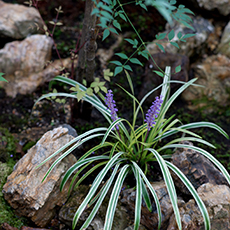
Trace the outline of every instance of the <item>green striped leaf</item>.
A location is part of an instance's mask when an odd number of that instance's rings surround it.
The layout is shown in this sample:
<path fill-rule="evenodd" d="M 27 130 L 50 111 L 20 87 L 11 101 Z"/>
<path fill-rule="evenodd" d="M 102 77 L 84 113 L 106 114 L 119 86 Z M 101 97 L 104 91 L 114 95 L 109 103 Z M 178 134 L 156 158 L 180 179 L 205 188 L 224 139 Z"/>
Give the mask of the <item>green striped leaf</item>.
<path fill-rule="evenodd" d="M 215 164 L 220 170 L 223 174 L 230 185 L 230 176 L 229 174 L 222 164 L 214 157 L 209 153 L 206 151 L 198 147 L 190 145 L 182 144 L 173 144 L 171 145 L 165 146 L 161 148 L 161 150 L 169 148 L 185 148 L 193 150 L 198 152 L 202 154 Z"/>
<path fill-rule="evenodd" d="M 106 128 L 102 127 L 100 128 L 96 128 L 88 131 L 78 136 L 66 144 L 62 147 L 60 148 L 55 152 L 47 158 L 41 163 L 35 168 L 38 168 L 44 164 L 52 158 L 70 146 L 76 142 L 81 140 L 83 138 L 87 136 L 96 132 L 106 131 L 108 129 Z M 77 148 L 76 146 L 75 148 Z"/>
<path fill-rule="evenodd" d="M 159 220 L 158 225 L 158 230 L 160 229 L 161 225 L 162 216 L 161 211 L 160 203 L 156 193 L 151 184 L 147 178 L 144 173 L 138 165 L 133 161 L 132 162 L 132 163 L 134 166 L 139 172 L 149 189 L 154 199 L 157 209 L 158 216 Z"/>
<path fill-rule="evenodd" d="M 153 153 L 153 154 L 156 158 L 160 166 L 163 176 L 168 192 L 172 205 L 174 212 L 177 224 L 179 229 L 182 230 L 182 226 L 181 221 L 179 210 L 177 202 L 177 196 L 175 188 L 171 175 L 167 166 L 164 160 L 160 155 L 155 149 L 148 148 L 144 150 L 147 150 Z"/>
<path fill-rule="evenodd" d="M 120 152 L 118 153 L 110 159 L 110 160 L 106 165 L 101 171 L 95 179 L 87 195 L 84 200 L 79 207 L 74 216 L 73 221 L 73 226 L 72 224 L 73 229 L 75 229 L 77 222 L 80 216 L 85 209 L 87 205 L 92 198 L 96 192 L 100 184 L 107 173 L 108 171 L 121 155 L 125 153 L 122 152 Z"/>
<path fill-rule="evenodd" d="M 101 143 L 101 144 L 105 144 L 104 143 L 112 130 L 114 129 L 116 125 L 118 125 L 121 121 L 125 121 L 125 119 L 121 118 L 118 119 L 111 123 L 111 124 L 104 135 L 103 139 Z"/>
<path fill-rule="evenodd" d="M 215 146 L 208 142 L 204 140 L 199 138 L 189 137 L 181 137 L 183 138 L 179 138 L 175 139 L 165 145 L 170 145 L 176 143 L 178 143 L 184 141 L 198 142 L 213 148 L 217 148 Z"/>
<path fill-rule="evenodd" d="M 70 177 L 74 172 L 75 171 L 79 168 L 90 162 L 92 162 L 100 160 L 107 160 L 110 158 L 107 156 L 94 156 L 96 157 L 92 157 L 85 159 L 82 160 L 77 162 L 68 169 L 63 178 L 61 182 L 60 189 L 62 191 L 66 183 Z"/>
<path fill-rule="evenodd" d="M 135 206 L 135 215 L 134 226 L 134 230 L 138 230 L 140 224 L 141 214 L 142 195 L 142 185 L 141 181 L 142 182 L 139 171 L 134 167 L 132 167 L 133 172 L 135 176 L 136 182 L 136 189 Z"/>
<path fill-rule="evenodd" d="M 123 166 L 120 172 L 114 185 L 113 191 L 112 191 L 109 202 L 106 214 L 104 226 L 104 229 L 109 230 L 111 230 L 114 216 L 115 211 L 119 196 L 124 180 L 127 175 L 129 170 L 128 168 L 131 166 L 127 165 L 124 165 L 126 166 Z"/>
<path fill-rule="evenodd" d="M 197 193 L 195 189 L 191 183 L 187 178 L 176 166 L 171 163 L 167 161 L 165 161 L 166 165 L 177 175 L 188 189 L 192 195 L 196 202 L 201 212 L 204 219 L 205 227 L 206 230 L 210 230 L 211 228 L 210 220 L 208 212 L 203 202 Z"/>
<path fill-rule="evenodd" d="M 163 137 L 165 138 L 171 135 L 175 134 L 179 132 L 183 132 L 196 136 L 196 134 L 194 135 L 195 134 L 191 132 L 189 133 L 187 129 L 200 128 L 211 128 L 216 130 L 228 139 L 229 139 L 229 137 L 228 135 L 222 128 L 215 124 L 211 122 L 195 122 L 191 123 L 188 124 L 184 125 L 183 125 L 179 127 L 169 131 L 164 134 Z M 197 137 L 201 137 L 197 135 Z"/>
<path fill-rule="evenodd" d="M 161 121 L 164 117 L 167 111 L 170 107 L 171 105 L 180 94 L 188 87 L 194 83 L 197 79 L 195 79 L 197 78 L 193 79 L 188 82 L 187 82 L 183 85 L 170 97 L 162 108 L 158 118 L 159 121 Z M 157 128 L 157 123 L 155 127 Z M 159 123 L 158 124 L 159 126 Z"/>
<path fill-rule="evenodd" d="M 89 136 L 78 142 L 73 146 L 65 152 L 59 157 L 54 161 L 46 173 L 42 181 L 43 182 L 47 177 L 56 165 L 62 160 L 75 149 L 79 146 L 83 144 L 83 143 L 88 141 L 89 140 L 99 136 L 103 136 L 105 134 L 96 134 Z M 42 164 L 44 163 L 43 161 Z"/>
<path fill-rule="evenodd" d="M 87 228 L 97 213 L 99 208 L 101 205 L 105 197 L 108 192 L 108 191 L 111 186 L 116 174 L 118 169 L 120 165 L 121 164 L 117 164 L 114 169 L 112 174 L 111 175 L 109 179 L 103 188 L 100 196 L 97 201 L 97 202 L 94 207 L 90 214 L 82 226 L 80 230 L 87 229 Z"/>
<path fill-rule="evenodd" d="M 138 106 L 136 111 L 135 116 L 137 115 L 142 105 L 148 97 L 152 94 L 157 90 L 161 88 L 163 85 L 168 85 L 166 84 L 172 83 L 185 84 L 185 82 L 179 81 L 170 80 L 169 82 L 165 82 L 161 84 L 157 87 L 150 91 L 143 97 Z M 195 85 L 194 83 L 193 85 Z"/>
<path fill-rule="evenodd" d="M 142 187 L 142 193 L 146 206 L 151 213 L 152 211 L 152 206 L 150 198 L 148 192 L 144 183 L 142 179 L 141 181 Z"/>
<path fill-rule="evenodd" d="M 105 161 L 100 163 L 99 163 L 93 167 L 88 170 L 77 182 L 74 186 L 74 190 L 76 190 L 76 189 L 80 184 L 84 180 L 93 172 L 98 168 L 107 163 L 109 161 Z"/>

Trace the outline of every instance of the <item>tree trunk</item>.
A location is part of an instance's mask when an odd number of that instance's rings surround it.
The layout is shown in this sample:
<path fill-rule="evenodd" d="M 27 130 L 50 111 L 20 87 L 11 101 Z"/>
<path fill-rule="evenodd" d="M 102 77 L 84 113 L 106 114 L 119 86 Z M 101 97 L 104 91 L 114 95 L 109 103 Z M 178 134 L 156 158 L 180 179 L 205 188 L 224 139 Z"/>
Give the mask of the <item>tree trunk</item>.
<path fill-rule="evenodd" d="M 97 47 L 96 39 L 97 37 L 98 29 L 96 26 L 96 15 L 90 15 L 94 7 L 94 4 L 92 0 L 86 0 L 85 7 L 85 13 L 83 23 L 82 34 L 81 36 L 80 47 L 82 47 L 79 52 L 78 60 L 78 64 L 76 74 L 76 80 L 81 83 L 84 78 L 87 82 L 87 88 L 94 80 L 94 74 L 96 65 L 95 60 L 95 55 Z M 75 101 L 72 107 L 72 120 L 77 118 L 81 118 L 85 120 L 90 120 L 91 114 L 92 109 L 91 104 L 83 101 L 77 102 Z"/>
<path fill-rule="evenodd" d="M 86 0 L 85 9 L 85 13 L 83 23 L 82 34 L 81 36 L 80 47 L 82 47 L 79 52 L 78 61 L 78 66 L 76 76 L 76 80 L 80 82 L 82 82 L 82 81 L 85 76 L 87 83 L 89 79 L 90 84 L 93 80 L 94 71 L 93 68 L 95 69 L 95 62 L 94 57 L 95 59 L 96 43 L 96 38 L 97 34 L 92 32 L 94 31 L 95 33 L 96 16 L 95 15 L 91 15 L 91 13 L 94 7 L 94 4 L 92 0 Z M 90 72 L 91 75 L 89 76 L 86 74 L 88 66 L 89 63 L 92 70 Z M 88 60 L 91 62 L 87 63 L 87 61 Z"/>

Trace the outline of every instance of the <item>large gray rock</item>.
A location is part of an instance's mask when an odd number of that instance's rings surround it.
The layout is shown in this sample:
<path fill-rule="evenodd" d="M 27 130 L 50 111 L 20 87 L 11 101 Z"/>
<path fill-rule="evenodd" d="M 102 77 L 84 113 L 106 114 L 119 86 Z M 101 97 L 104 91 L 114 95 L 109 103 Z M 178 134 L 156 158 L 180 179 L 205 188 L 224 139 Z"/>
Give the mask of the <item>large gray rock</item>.
<path fill-rule="evenodd" d="M 207 45 L 206 42 L 207 39 L 212 32 L 214 32 L 214 26 L 207 20 L 201 17 L 198 16 L 193 18 L 193 22 L 191 24 L 195 30 L 195 31 L 192 30 L 177 22 L 174 22 L 174 24 L 172 27 L 168 24 L 166 24 L 166 29 L 164 32 L 168 34 L 174 28 L 175 36 L 172 41 L 177 42 L 180 48 L 180 49 L 177 48 L 169 43 L 167 37 L 167 35 L 165 39 L 159 41 L 155 40 L 151 43 L 147 45 L 147 48 L 151 55 L 156 54 L 154 53 L 162 52 L 158 47 L 156 44 L 157 43 L 161 44 L 164 48 L 167 53 L 177 53 L 188 56 L 189 57 L 195 54 L 199 54 L 199 55 L 203 52 L 202 50 L 204 49 L 203 45 Z M 190 33 L 194 33 L 196 35 L 187 39 L 186 38 L 186 42 L 182 42 L 178 39 L 177 35 L 180 31 L 183 35 Z"/>
<path fill-rule="evenodd" d="M 217 55 L 213 55 L 208 57 L 201 63 L 197 63 L 192 66 L 192 69 L 194 74 L 194 78 L 198 78 L 198 80 L 194 83 L 204 86 L 204 87 L 191 86 L 185 90 L 182 94 L 182 98 L 186 101 L 191 102 L 195 100 L 196 101 L 203 99 L 207 99 L 205 104 L 205 100 L 198 104 L 199 107 L 210 105 L 210 101 L 214 102 L 222 106 L 226 106 L 229 105 L 229 93 L 228 93 L 230 85 L 230 77 L 229 73 L 230 69 L 230 59 L 223 55 L 219 54 Z M 189 106 L 192 109 L 197 107 Z"/>
<path fill-rule="evenodd" d="M 3 49 L 0 50 L 0 71 L 5 73 L 6 77 L 8 75 L 15 74 L 15 72 L 24 72 L 20 74 L 28 74 L 41 71 L 44 67 L 47 61 L 49 61 L 51 57 L 52 46 L 53 44 L 52 39 L 44 35 L 33 35 L 28 37 L 22 41 L 17 41 L 11 42 L 6 44 Z M 16 74 L 19 75 L 19 73 Z"/>
<path fill-rule="evenodd" d="M 44 35 L 34 35 L 29 37 L 22 41 L 16 41 L 6 44 L 3 49 L 0 50 L 0 72 L 5 73 L 5 77 L 8 81 L 9 85 L 2 82 L 1 81 L 0 86 L 4 87 L 8 96 L 16 97 L 17 93 L 26 94 L 32 92 L 40 84 L 44 81 L 44 76 L 40 76 L 39 73 L 44 72 L 44 67 L 47 62 L 51 59 L 52 44 L 52 39 Z"/>
<path fill-rule="evenodd" d="M 221 15 L 227 16 L 230 12 L 230 0 L 196 0 L 200 7 L 201 7 L 207 10 L 213 10 L 217 9 Z"/>
<path fill-rule="evenodd" d="M 23 158 L 18 161 L 14 168 L 14 170 L 7 179 L 7 181 L 3 188 L 4 197 L 7 201 L 15 210 L 18 215 L 28 217 L 39 226 L 44 228 L 54 216 L 56 212 L 55 208 L 61 206 L 66 202 L 69 184 L 70 182 L 67 183 L 62 192 L 60 192 L 59 185 L 66 170 L 73 165 L 76 161 L 75 157 L 71 154 L 69 155 L 56 166 L 51 172 L 44 182 L 42 184 L 41 182 L 45 174 L 51 165 L 60 155 L 56 156 L 39 168 L 35 168 L 54 152 L 74 138 L 68 134 L 68 129 L 60 127 L 46 133 L 42 137 L 35 146 L 33 146 Z"/>
<path fill-rule="evenodd" d="M 201 230 L 201 227 L 204 225 L 201 213 L 198 207 L 195 202 L 195 200 L 191 199 L 181 207 L 179 208 L 181 219 L 182 225 L 182 229 L 197 230 Z M 170 218 L 169 220 L 169 224 L 167 228 L 167 230 L 178 230 L 178 227 L 176 221 L 174 213 Z"/>
<path fill-rule="evenodd" d="M 217 52 L 221 54 L 226 55 L 229 59 L 230 57 L 230 44 L 229 46 L 230 40 L 230 22 L 229 22 L 224 29 L 221 39 L 221 40 L 217 48 Z"/>
<path fill-rule="evenodd" d="M 224 184 L 228 185 L 228 184 L 225 178 L 221 172 L 205 157 L 201 154 L 193 150 L 186 148 L 178 148 L 174 154 L 172 156 L 172 163 L 179 168 L 182 172 L 193 185 L 195 189 L 199 188 L 202 184 L 209 183 L 207 182 L 214 184 Z M 187 188 L 175 174 L 172 174 L 175 184 L 182 193 L 186 194 L 190 194 L 190 193 L 187 189 Z M 193 146 L 194 145 L 190 142 L 186 141 L 182 143 L 185 144 Z"/>
<path fill-rule="evenodd" d="M 38 26 L 42 27 L 42 22 L 39 13 L 35 8 L 31 7 L 27 7 L 22 5 L 16 4 L 7 4 L 0 0 L 0 37 L 8 37 L 16 39 L 21 39 L 26 37 L 30 34 L 38 33 L 37 32 L 37 27 L 35 26 L 35 22 Z"/>
<path fill-rule="evenodd" d="M 199 187 L 197 191 L 200 197 L 203 201 L 207 208 L 211 221 L 212 229 L 214 230 L 218 230 L 222 229 L 229 230 L 230 228 L 230 189 L 228 186 L 224 185 L 215 185 L 208 183 Z"/>
<path fill-rule="evenodd" d="M 199 196 L 203 201 L 208 211 L 210 218 L 212 230 L 230 230 L 230 190 L 228 186 L 224 185 L 215 185 L 208 183 L 199 187 L 197 191 Z M 179 198 L 178 203 L 181 219 L 182 225 L 182 229 L 197 230 L 205 230 L 204 225 L 204 221 L 201 213 L 194 199 L 191 199 L 187 202 L 185 202 Z M 179 230 L 176 222 L 175 217 L 166 187 L 163 181 L 161 182 L 151 184 L 155 190 L 160 201 L 162 214 L 162 221 L 161 230 Z M 157 214 L 155 208 L 151 214 L 143 204 L 142 208 L 141 223 L 148 229 L 157 229 Z M 135 201 L 135 197 L 136 193 L 133 189 L 129 189 L 124 191 L 124 197 L 121 201 L 128 205 L 127 206 L 128 211 L 130 211 L 132 218 L 134 214 Z M 153 201 L 152 208 L 156 207 Z"/>
<path fill-rule="evenodd" d="M 230 230 L 230 190 L 228 186 L 224 185 L 215 185 L 208 183 L 202 185 L 197 191 L 200 197 L 203 201 L 208 211 L 211 223 L 211 229 L 214 230 L 221 230 L 219 229 Z M 191 199 L 179 209 L 181 217 L 182 225 L 182 229 L 197 230 L 204 230 L 204 223 L 203 218 L 200 211 L 198 207 L 193 199 Z M 176 223 L 174 213 L 169 221 L 169 225 L 167 230 L 179 230 Z"/>
<path fill-rule="evenodd" d="M 9 81 L 7 82 L 0 82 L 0 86 L 4 87 L 8 96 L 14 97 L 18 94 L 27 94 L 33 92 L 37 87 L 45 82 L 50 80 L 54 77 L 59 74 L 62 66 L 63 66 L 67 69 L 71 67 L 71 62 L 70 58 L 62 60 L 57 60 L 52 63 L 48 67 L 44 68 L 48 62 L 51 58 L 51 53 L 53 44 L 52 39 L 44 35 L 33 35 L 22 41 L 16 41 L 6 44 L 4 48 L 0 50 L 0 72 L 5 73 L 4 77 Z"/>

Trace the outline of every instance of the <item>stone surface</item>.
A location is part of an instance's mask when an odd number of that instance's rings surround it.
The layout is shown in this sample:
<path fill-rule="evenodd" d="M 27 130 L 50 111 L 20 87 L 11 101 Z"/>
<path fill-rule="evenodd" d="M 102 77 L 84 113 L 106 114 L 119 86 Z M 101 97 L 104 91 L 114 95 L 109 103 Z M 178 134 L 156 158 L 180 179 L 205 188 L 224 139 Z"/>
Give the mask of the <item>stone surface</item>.
<path fill-rule="evenodd" d="M 211 229 L 214 230 L 221 230 L 219 229 L 230 230 L 230 190 L 228 186 L 224 185 L 215 185 L 208 183 L 199 187 L 197 191 L 199 195 L 203 201 L 208 211 L 211 223 Z M 204 225 L 203 218 L 200 211 L 199 211 L 198 207 L 193 199 L 191 199 L 179 209 L 181 215 L 182 225 L 182 229 L 197 230 L 205 230 Z M 170 219 L 169 224 L 167 230 L 177 230 L 178 228 L 175 220 L 175 216 L 173 214 Z"/>
<path fill-rule="evenodd" d="M 56 60 L 45 68 L 46 65 L 51 58 L 51 52 L 53 43 L 51 39 L 45 35 L 33 35 L 20 42 L 18 41 L 13 42 L 6 44 L 4 48 L 0 50 L 0 72 L 5 73 L 4 77 L 9 81 L 7 82 L 0 82 L 0 86 L 6 89 L 5 90 L 7 95 L 15 98 L 17 94 L 22 94 L 24 95 L 33 92 L 38 86 L 43 84 L 49 81 L 54 77 L 61 73 L 60 68 L 63 65 L 66 69 L 70 69 L 72 63 L 70 58 L 65 59 L 61 60 Z"/>
<path fill-rule="evenodd" d="M 71 227 L 72 225 L 72 220 L 76 211 L 86 196 L 89 189 L 89 186 L 84 185 L 80 185 L 76 190 L 74 193 L 72 193 L 70 197 L 60 210 L 59 214 L 59 218 L 62 222 Z M 112 230 L 124 230 L 128 225 L 129 220 L 129 216 L 124 207 L 121 206 L 120 202 L 118 202 L 114 218 Z M 100 207 L 93 221 L 92 221 L 87 229 L 98 230 L 102 230 L 104 226 L 105 215 L 107 210 L 108 200 L 109 202 L 109 196 L 106 196 L 104 201 Z M 76 227 L 76 229 L 80 229 L 81 226 L 84 222 L 92 209 L 92 207 L 88 208 L 87 207 L 81 216 L 80 215 L 79 221 Z"/>
<path fill-rule="evenodd" d="M 200 230 L 202 225 L 203 225 L 203 221 L 201 213 L 198 207 L 193 199 L 191 199 L 185 204 L 183 206 L 179 208 L 182 224 L 182 229 L 185 230 Z M 175 219 L 175 215 L 174 214 L 170 217 L 169 222 L 169 224 L 167 228 L 167 230 L 178 230 L 177 224 Z"/>
<path fill-rule="evenodd" d="M 200 107 L 209 105 L 212 101 L 222 106 L 226 106 L 229 105 L 229 99 L 230 77 L 229 73 L 230 69 L 230 59 L 223 55 L 219 54 L 217 55 L 213 55 L 208 57 L 200 63 L 197 63 L 192 66 L 192 70 L 195 78 L 199 79 L 194 83 L 204 86 L 204 87 L 191 86 L 185 90 L 182 94 L 182 98 L 187 101 L 191 102 L 195 100 L 197 101 L 202 99 L 203 103 L 199 103 Z M 194 107 L 190 107 L 191 109 Z M 206 99 L 206 103 L 205 100 L 203 100 Z"/>
<path fill-rule="evenodd" d="M 36 228 L 24 226 L 23 226 L 19 229 L 22 230 L 48 230 L 50 229 L 42 228 Z"/>
<path fill-rule="evenodd" d="M 18 230 L 18 228 L 12 226 L 7 223 L 3 223 L 2 225 L 1 223 L 1 230 Z"/>
<path fill-rule="evenodd" d="M 205 157 L 201 154 L 193 150 L 186 148 L 178 148 L 174 154 L 173 153 L 171 162 L 180 169 L 193 185 L 195 189 L 199 188 L 202 184 L 206 183 L 219 184 L 224 184 L 228 185 L 228 184 L 225 178 L 221 172 Z M 186 194 L 190 194 L 186 187 L 181 181 L 175 174 L 172 174 L 175 184 L 182 193 Z M 190 142 L 186 141 L 187 142 L 183 142 L 183 144 L 192 145 L 194 145 Z"/>
<path fill-rule="evenodd" d="M 177 22 L 174 22 L 174 26 L 170 27 L 168 23 L 166 26 L 166 31 L 163 31 L 168 34 L 174 28 L 175 36 L 172 41 L 177 42 L 180 48 L 180 49 L 177 48 L 169 43 L 168 42 L 167 38 L 166 38 L 161 41 L 155 40 L 147 46 L 147 48 L 151 54 L 156 54 L 154 53 L 163 52 L 157 47 L 156 42 L 160 44 L 164 47 L 165 51 L 169 53 L 179 53 L 185 55 L 189 57 L 193 55 L 198 54 L 200 55 L 203 51 L 204 48 L 203 45 L 207 45 L 206 42 L 207 39 L 212 32 L 214 32 L 214 26 L 207 20 L 201 17 L 197 16 L 198 17 L 192 17 L 193 21 L 191 25 L 194 27 L 195 31 L 192 30 Z M 195 36 L 186 39 L 186 42 L 180 42 L 176 35 L 180 32 L 184 35 L 190 33 L 195 33 Z"/>
<path fill-rule="evenodd" d="M 168 220 L 173 213 L 173 209 L 171 203 L 167 190 L 165 183 L 162 181 L 158 182 L 156 182 L 152 183 L 152 187 L 153 187 L 158 197 L 161 206 L 162 218 L 161 229 L 166 229 Z M 141 224 L 148 229 L 157 229 L 158 223 L 158 216 L 156 206 L 154 200 L 152 203 L 153 210 L 151 214 L 146 206 L 142 202 L 141 219 Z M 132 189 L 128 189 L 123 191 L 123 197 L 121 201 L 125 206 L 129 212 L 130 212 L 132 217 L 134 217 L 136 192 Z M 178 205 L 180 206 L 183 202 L 178 196 Z"/>
<path fill-rule="evenodd" d="M 27 7 L 22 5 L 16 4 L 7 4 L 0 0 L 0 37 L 8 37 L 16 39 L 21 39 L 26 37 L 31 34 L 37 33 L 37 29 L 35 25 L 36 22 L 40 27 L 42 26 L 42 22 L 38 12 L 35 8 L 31 7 Z"/>
<path fill-rule="evenodd" d="M 36 145 L 31 148 L 26 155 L 18 161 L 14 168 L 14 170 L 7 179 L 7 181 L 3 188 L 4 197 L 18 215 L 29 217 L 37 226 L 42 227 L 46 226 L 56 213 L 55 207 L 61 207 L 66 200 L 69 182 L 67 184 L 61 193 L 59 188 L 63 175 L 68 168 L 73 165 L 76 161 L 75 157 L 71 154 L 59 163 L 51 172 L 44 182 L 42 184 L 41 182 L 45 174 L 51 165 L 60 155 L 56 156 L 39 168 L 35 168 L 49 156 L 71 140 L 74 138 L 68 134 L 68 129 L 60 127 L 48 132 L 43 135 Z"/>
<path fill-rule="evenodd" d="M 197 0 L 198 3 L 200 7 L 201 7 L 207 10 L 213 10 L 217 9 L 221 15 L 227 16 L 230 12 L 230 0 Z"/>
<path fill-rule="evenodd" d="M 134 230 L 134 225 L 130 226 L 124 229 L 125 230 Z M 147 230 L 144 226 L 140 224 L 138 230 Z"/>
<path fill-rule="evenodd" d="M 5 84 L 1 81 L 1 86 L 5 86 L 6 92 L 9 96 L 15 97 L 17 93 L 25 94 L 32 91 L 38 84 L 45 80 L 50 74 L 44 71 L 44 67 L 51 57 L 51 52 L 53 43 L 51 39 L 45 35 L 33 35 L 22 41 L 16 41 L 8 43 L 0 51 L 0 72 L 5 73 L 4 77 L 9 81 L 9 84 Z M 41 79 L 41 74 L 47 75 Z"/>
<path fill-rule="evenodd" d="M 166 66 L 170 66 L 171 68 L 171 73 L 175 73 L 175 68 L 179 65 L 181 65 L 181 70 L 179 73 L 173 74 L 171 76 L 171 80 L 176 80 L 185 82 L 188 81 L 189 60 L 187 56 L 178 54 L 166 53 L 158 53 L 151 56 L 153 57 L 153 58 L 159 67 L 164 71 Z M 161 84 L 163 82 L 163 78 L 159 76 L 155 73 L 152 71 L 156 70 L 159 70 L 152 60 L 150 58 L 150 60 L 146 66 L 145 73 L 143 77 L 142 75 L 142 84 L 140 92 L 138 96 L 139 100 L 141 100 L 145 95 L 145 94 Z M 155 97 L 155 96 L 159 96 L 161 89 L 158 90 L 148 97 L 146 101 L 150 102 L 154 101 Z M 181 86 L 181 84 L 171 84 L 171 88 L 172 92 L 173 92 Z"/>
<path fill-rule="evenodd" d="M 77 137 L 78 135 L 76 131 L 73 127 L 68 124 L 61 124 L 63 125 L 58 125 L 63 128 L 67 128 L 68 130 L 68 134 L 74 137 Z"/>
<path fill-rule="evenodd" d="M 224 185 L 213 185 L 209 183 L 208 183 L 199 187 L 197 191 L 200 197 L 203 201 L 207 208 L 211 221 L 212 229 L 214 230 L 218 230 L 222 229 L 229 230 L 230 228 L 230 189 L 228 186 Z"/>
<path fill-rule="evenodd" d="M 12 74 L 16 71 L 23 70 L 27 73 L 37 72 L 41 71 L 44 67 L 46 63 L 51 57 L 51 52 L 53 43 L 51 39 L 45 35 L 33 35 L 21 41 L 14 41 L 6 44 L 3 49 L 0 50 L 0 62 L 1 60 L 0 70 L 7 75 Z"/>
<path fill-rule="evenodd" d="M 222 34 L 221 40 L 217 48 L 217 52 L 221 54 L 226 55 L 229 59 L 230 57 L 230 44 L 229 46 L 230 40 L 230 35 L 229 37 L 230 31 L 230 22 L 229 22 L 224 29 L 224 30 Z"/>

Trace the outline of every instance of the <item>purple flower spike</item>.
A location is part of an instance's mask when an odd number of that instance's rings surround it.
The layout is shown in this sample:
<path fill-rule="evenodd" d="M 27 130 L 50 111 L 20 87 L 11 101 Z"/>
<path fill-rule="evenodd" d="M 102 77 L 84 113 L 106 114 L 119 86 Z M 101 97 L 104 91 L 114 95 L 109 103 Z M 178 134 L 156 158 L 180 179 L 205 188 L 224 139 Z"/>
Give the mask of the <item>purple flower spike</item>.
<path fill-rule="evenodd" d="M 145 122 L 147 123 L 147 127 L 148 131 L 152 128 L 150 127 L 154 127 L 155 123 L 156 125 L 155 119 L 157 118 L 161 108 L 161 106 L 163 102 L 163 98 L 161 95 L 159 99 L 159 97 L 156 97 L 155 101 L 152 104 L 152 105 L 148 111 L 146 115 L 146 117 Z"/>
<path fill-rule="evenodd" d="M 112 90 L 108 90 L 108 93 L 106 95 L 105 102 L 107 106 L 110 110 L 111 111 L 111 115 L 112 121 L 116 121 L 118 118 L 117 113 L 115 112 L 119 111 L 114 107 L 116 107 L 115 100 L 114 102 L 113 97 Z M 119 129 L 117 124 L 116 127 L 118 129 Z"/>

